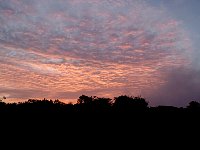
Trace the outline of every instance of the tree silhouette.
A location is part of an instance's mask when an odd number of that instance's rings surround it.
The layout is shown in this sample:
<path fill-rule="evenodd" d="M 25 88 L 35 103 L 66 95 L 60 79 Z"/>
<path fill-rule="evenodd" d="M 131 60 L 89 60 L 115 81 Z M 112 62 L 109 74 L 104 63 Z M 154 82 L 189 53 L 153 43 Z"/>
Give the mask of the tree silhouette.
<path fill-rule="evenodd" d="M 143 110 L 147 109 L 148 105 L 148 101 L 147 103 L 144 98 L 140 97 L 132 97 L 124 95 L 117 97 L 114 98 L 114 102 L 115 101 L 113 105 L 115 110 L 120 111 L 134 111 Z"/>
<path fill-rule="evenodd" d="M 84 114 L 85 112 L 90 114 L 97 113 L 102 113 L 107 112 L 105 113 L 115 112 L 119 113 L 124 112 L 131 114 L 133 114 L 137 112 L 136 114 L 144 112 L 150 113 L 151 112 L 158 114 L 172 114 L 179 113 L 183 114 L 183 112 L 193 112 L 197 114 L 200 114 L 200 103 L 196 101 L 191 101 L 187 107 L 185 108 L 180 108 L 172 106 L 166 106 L 148 107 L 148 102 L 143 98 L 139 96 L 137 97 L 122 95 L 114 98 L 114 100 L 110 99 L 110 98 L 91 96 L 81 95 L 78 99 L 76 104 L 72 104 L 72 103 L 67 104 L 58 100 L 59 99 L 53 100 L 48 100 L 44 98 L 43 100 L 31 99 L 28 100 L 24 102 L 14 103 L 7 103 L 0 101 L 0 113 L 5 112 L 10 112 L 14 113 L 21 112 L 26 114 L 27 113 L 40 113 L 38 114 L 47 113 L 56 113 L 58 112 L 63 114 L 72 113 Z"/>
<path fill-rule="evenodd" d="M 94 107 L 95 111 L 102 112 L 109 111 L 110 108 L 111 110 L 112 100 L 113 99 L 107 98 L 101 98 L 95 97 L 93 100 L 92 107 Z"/>
<path fill-rule="evenodd" d="M 90 97 L 85 95 L 81 95 L 77 101 L 78 106 L 77 106 L 80 111 L 89 112 L 97 112 L 108 111 L 110 108 L 112 103 L 112 99 L 108 98 L 101 98 L 94 96 L 90 96 Z"/>
<path fill-rule="evenodd" d="M 93 101 L 93 97 L 92 96 L 90 97 L 85 95 L 81 95 L 77 101 L 77 104 L 88 104 L 92 102 Z"/>
<path fill-rule="evenodd" d="M 190 105 L 186 107 L 189 109 L 196 110 L 200 110 L 200 103 L 196 101 L 192 101 L 188 104 Z"/>

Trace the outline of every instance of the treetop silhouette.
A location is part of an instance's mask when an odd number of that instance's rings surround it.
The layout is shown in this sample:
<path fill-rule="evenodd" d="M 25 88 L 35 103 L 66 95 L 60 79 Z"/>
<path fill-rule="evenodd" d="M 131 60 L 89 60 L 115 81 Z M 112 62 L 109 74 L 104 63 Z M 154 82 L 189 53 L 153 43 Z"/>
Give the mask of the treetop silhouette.
<path fill-rule="evenodd" d="M 73 113 L 82 113 L 87 112 L 91 113 L 96 112 L 94 113 L 107 112 L 127 112 L 129 113 L 140 112 L 186 112 L 190 111 L 200 112 L 200 103 L 196 101 L 191 101 L 187 107 L 185 108 L 179 108 L 172 106 L 164 106 L 150 107 L 149 108 L 148 103 L 145 99 L 140 96 L 136 97 L 131 96 L 123 95 L 116 97 L 114 97 L 113 101 L 112 99 L 103 97 L 91 96 L 81 95 L 78 99 L 76 104 L 69 103 L 67 104 L 58 100 L 49 100 L 45 99 L 41 100 L 34 99 L 30 99 L 24 102 L 14 103 L 6 103 L 2 101 L 0 101 L 0 113 L 3 112 L 37 112 L 41 113 L 46 112 L 52 112 Z"/>

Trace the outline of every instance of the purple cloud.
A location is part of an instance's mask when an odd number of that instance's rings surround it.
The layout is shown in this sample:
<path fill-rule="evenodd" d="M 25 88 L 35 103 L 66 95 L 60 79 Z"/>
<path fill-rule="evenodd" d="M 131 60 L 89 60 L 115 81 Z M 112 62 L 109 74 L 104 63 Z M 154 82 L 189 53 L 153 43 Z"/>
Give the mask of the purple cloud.
<path fill-rule="evenodd" d="M 93 0 L 60 0 L 56 1 L 52 0 L 31 1 L 21 0 L 0 0 L 0 67 L 0 88 L 8 90 L 1 93 L 7 93 L 10 98 L 24 98 L 28 96 L 22 91 L 29 91 L 28 94 L 37 96 L 38 92 L 33 91 L 43 91 L 56 98 L 60 97 L 64 98 L 63 93 L 67 95 L 74 95 L 74 98 L 85 91 L 89 91 L 88 93 L 95 93 L 102 95 L 116 96 L 116 94 L 131 94 L 135 95 L 145 93 L 151 93 L 155 89 L 165 86 L 167 81 L 171 81 L 171 75 L 166 77 L 169 72 L 182 66 L 188 66 L 191 60 L 189 59 L 191 43 L 187 35 L 180 22 L 172 18 L 167 11 L 160 7 L 155 7 L 144 1 L 132 0 L 121 1 Z M 14 91 L 18 92 L 17 97 Z"/>

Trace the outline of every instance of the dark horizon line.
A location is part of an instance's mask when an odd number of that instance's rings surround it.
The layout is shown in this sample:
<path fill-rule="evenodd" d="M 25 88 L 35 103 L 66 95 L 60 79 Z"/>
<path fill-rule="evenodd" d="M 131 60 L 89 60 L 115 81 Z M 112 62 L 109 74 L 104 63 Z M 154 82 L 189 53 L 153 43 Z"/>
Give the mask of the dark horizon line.
<path fill-rule="evenodd" d="M 126 97 L 132 99 L 132 100 L 137 99 L 141 99 L 145 101 L 147 103 L 148 107 L 148 108 L 165 107 L 183 108 L 187 108 L 192 103 L 196 103 L 194 104 L 198 105 L 198 103 L 200 108 L 200 101 L 192 100 L 187 103 L 189 105 L 185 105 L 185 107 L 180 106 L 166 105 L 161 105 L 149 106 L 149 101 L 146 101 L 146 98 L 142 97 L 141 95 L 137 96 L 132 96 L 124 94 L 125 95 L 119 95 L 121 96 L 111 98 L 107 97 L 90 96 L 88 96 L 83 94 L 77 99 L 73 99 L 77 101 L 75 102 L 69 102 L 67 103 L 59 100 L 59 98 L 51 99 L 50 97 L 49 99 L 47 98 L 39 99 L 41 98 L 30 98 L 24 101 L 13 102 L 9 102 L 3 101 L 7 99 L 6 95 L 5 97 L 4 95 L 1 99 L 0 97 L 0 103 L 9 104 L 16 104 L 16 105 L 25 103 L 29 103 L 31 101 L 38 102 L 47 101 L 55 103 L 53 102 L 59 102 L 60 104 L 67 105 L 75 105 L 79 104 L 78 102 L 80 99 L 80 97 L 86 97 L 90 99 L 92 103 L 93 100 L 103 99 L 107 99 L 109 101 L 110 105 L 113 105 L 115 102 L 117 98 L 122 97 Z"/>

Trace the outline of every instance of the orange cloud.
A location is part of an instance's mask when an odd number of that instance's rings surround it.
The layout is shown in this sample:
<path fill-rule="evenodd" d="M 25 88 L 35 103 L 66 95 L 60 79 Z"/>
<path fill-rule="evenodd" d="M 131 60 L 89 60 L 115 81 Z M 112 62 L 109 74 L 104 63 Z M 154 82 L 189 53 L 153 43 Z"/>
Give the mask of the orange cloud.
<path fill-rule="evenodd" d="M 172 19 L 160 8 L 157 10 L 152 7 L 148 3 L 136 1 L 108 1 L 92 0 L 58 1 L 48 0 L 20 2 L 12 3 L 9 1 L 0 2 L 0 6 L 4 3 L 13 10 L 6 8 L 0 7 L 0 15 L 1 20 L 0 29 L 0 93 L 5 93 L 14 100 L 20 98 L 35 97 L 41 97 L 46 96 L 52 98 L 68 98 L 66 94 L 70 95 L 69 99 L 75 99 L 75 96 L 84 93 L 96 93 L 103 96 L 115 96 L 118 94 L 133 94 L 137 95 L 156 88 L 166 83 L 166 78 L 165 73 L 171 68 L 175 68 L 184 65 L 188 65 L 189 61 L 185 54 L 191 47 L 190 41 L 178 21 Z"/>

